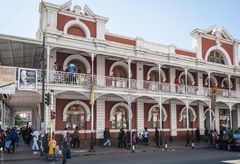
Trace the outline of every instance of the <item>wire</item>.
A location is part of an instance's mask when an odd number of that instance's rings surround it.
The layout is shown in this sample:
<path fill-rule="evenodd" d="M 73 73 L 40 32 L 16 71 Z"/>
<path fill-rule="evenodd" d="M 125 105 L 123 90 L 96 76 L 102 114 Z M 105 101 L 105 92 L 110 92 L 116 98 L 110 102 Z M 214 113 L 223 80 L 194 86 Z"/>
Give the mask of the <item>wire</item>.
<path fill-rule="evenodd" d="M 13 12 L 7 19 L 7 20 L 0 25 L 0 31 L 10 20 L 17 12 L 23 5 L 26 1 L 27 0 L 23 0 L 22 2 Z"/>

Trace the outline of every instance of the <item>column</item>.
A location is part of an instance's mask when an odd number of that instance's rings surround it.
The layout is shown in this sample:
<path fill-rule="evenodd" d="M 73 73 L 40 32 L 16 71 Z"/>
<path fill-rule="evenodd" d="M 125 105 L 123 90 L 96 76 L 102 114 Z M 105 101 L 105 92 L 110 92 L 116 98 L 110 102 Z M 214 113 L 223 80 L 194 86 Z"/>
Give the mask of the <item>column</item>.
<path fill-rule="evenodd" d="M 228 96 L 231 96 L 230 92 L 231 90 L 231 84 L 230 86 L 231 82 L 231 75 L 228 75 Z"/>
<path fill-rule="evenodd" d="M 140 132 L 142 133 L 144 129 L 144 103 L 141 101 L 137 101 L 137 107 L 136 116 L 137 122 L 136 129 L 138 133 Z"/>
<path fill-rule="evenodd" d="M 235 78 L 235 86 L 237 94 L 237 97 L 240 97 L 240 78 Z"/>
<path fill-rule="evenodd" d="M 233 49 L 234 62 L 234 66 L 239 66 L 239 62 L 238 51 L 238 43 L 234 42 Z"/>
<path fill-rule="evenodd" d="M 51 107 L 52 109 L 51 110 L 55 112 L 55 118 L 52 122 L 52 129 L 55 130 L 56 128 L 56 116 L 57 118 L 56 112 L 57 114 L 56 107 L 56 95 L 55 97 L 54 93 L 52 93 L 53 95 L 52 96 L 52 100 L 51 105 L 52 103 Z"/>
<path fill-rule="evenodd" d="M 137 74 L 137 78 L 136 85 L 137 89 L 143 89 L 143 63 L 138 62 L 137 65 L 137 71 L 136 69 Z"/>
<path fill-rule="evenodd" d="M 101 99 L 98 99 L 96 102 L 96 109 L 97 107 L 96 114 L 96 138 L 99 139 L 103 138 L 103 134 L 105 127 L 105 100 Z"/>
<path fill-rule="evenodd" d="M 97 66 L 96 72 L 97 70 L 96 74 L 100 76 L 97 76 L 97 80 L 96 82 L 98 86 L 101 85 L 99 86 L 103 86 L 107 85 L 105 83 L 105 57 L 101 55 L 98 55 L 96 58 L 97 65 L 96 68 Z"/>
<path fill-rule="evenodd" d="M 159 80 L 159 92 L 161 89 L 161 64 L 158 64 L 158 68 Z"/>
<path fill-rule="evenodd" d="M 128 89 L 131 89 L 131 58 L 128 58 Z"/>
<path fill-rule="evenodd" d="M 239 104 L 236 108 L 237 112 L 237 126 L 239 129 L 240 125 L 240 107 Z"/>
<path fill-rule="evenodd" d="M 198 112 L 199 117 L 198 115 L 199 121 L 199 125 L 200 135 L 204 135 L 204 129 L 205 131 L 204 122 L 204 105 L 203 104 L 199 104 L 198 109 L 199 114 Z"/>
<path fill-rule="evenodd" d="M 219 108 L 216 107 L 215 112 L 215 124 L 213 123 L 212 127 L 214 128 L 219 132 L 220 131 L 219 120 Z"/>
<path fill-rule="evenodd" d="M 170 80 L 171 88 L 171 92 L 175 92 L 174 93 L 176 92 L 176 88 L 174 84 L 175 84 L 176 74 L 176 68 L 172 67 L 170 67 Z"/>
<path fill-rule="evenodd" d="M 47 45 L 47 49 L 46 53 L 47 57 L 46 55 L 46 62 L 47 60 L 46 64 L 47 68 L 46 69 L 47 73 L 46 80 L 48 84 L 50 78 L 49 74 L 50 68 L 50 58 L 51 46 Z"/>
<path fill-rule="evenodd" d="M 237 130 L 238 128 L 238 116 L 237 107 L 233 110 L 232 111 L 232 126 L 233 130 Z"/>
<path fill-rule="evenodd" d="M 171 101 L 170 104 L 170 117 L 171 115 L 170 119 L 171 117 L 170 124 L 170 136 L 177 136 L 177 115 L 176 102 Z"/>
<path fill-rule="evenodd" d="M 187 88 L 188 84 L 187 81 L 188 73 L 188 69 L 184 69 L 185 75 L 185 94 L 188 94 L 188 89 Z M 187 108 L 187 116 L 188 114 L 188 106 Z M 188 105 L 188 104 L 187 103 L 187 105 Z M 187 120 L 188 120 L 188 119 L 187 118 Z"/>
<path fill-rule="evenodd" d="M 203 95 L 203 73 L 202 72 L 198 72 L 198 77 L 197 75 L 198 80 L 197 78 L 198 84 L 198 93 L 196 94 L 200 95 Z"/>

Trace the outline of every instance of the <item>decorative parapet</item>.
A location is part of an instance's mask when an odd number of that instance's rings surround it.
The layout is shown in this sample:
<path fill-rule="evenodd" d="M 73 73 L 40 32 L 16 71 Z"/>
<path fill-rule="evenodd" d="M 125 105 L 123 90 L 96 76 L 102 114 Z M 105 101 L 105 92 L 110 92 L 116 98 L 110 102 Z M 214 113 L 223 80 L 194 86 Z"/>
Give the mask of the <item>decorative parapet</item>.
<path fill-rule="evenodd" d="M 168 45 L 159 44 L 146 41 L 141 37 L 137 37 L 136 40 L 136 50 L 144 52 L 150 51 L 152 52 L 168 54 L 170 53 L 171 54 L 175 54 L 175 50 L 176 46 L 172 44 Z"/>

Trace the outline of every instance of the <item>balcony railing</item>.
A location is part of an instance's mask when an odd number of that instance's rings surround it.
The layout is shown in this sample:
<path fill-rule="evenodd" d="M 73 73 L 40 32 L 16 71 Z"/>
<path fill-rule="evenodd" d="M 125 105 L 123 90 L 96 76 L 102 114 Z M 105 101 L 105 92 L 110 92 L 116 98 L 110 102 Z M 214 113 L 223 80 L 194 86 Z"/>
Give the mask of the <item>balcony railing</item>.
<path fill-rule="evenodd" d="M 130 84 L 130 88 L 134 90 L 141 90 L 155 92 L 173 93 L 176 94 L 186 94 L 191 95 L 208 96 L 210 95 L 209 88 L 196 86 L 187 86 L 178 84 L 162 83 L 164 82 L 158 83 L 160 82 L 141 80 L 131 79 Z M 88 87 L 92 85 L 91 74 L 87 74 L 73 73 L 58 71 L 49 71 L 49 83 L 60 84 L 71 85 L 88 86 Z M 126 78 L 111 77 L 109 76 L 94 75 L 94 85 L 98 87 L 105 88 L 121 88 L 128 89 L 128 79 Z M 221 97 L 238 97 L 236 90 L 218 89 L 217 95 Z M 42 71 L 38 69 L 37 74 L 38 72 L 38 76 L 37 78 L 38 82 L 41 82 L 42 75 Z"/>

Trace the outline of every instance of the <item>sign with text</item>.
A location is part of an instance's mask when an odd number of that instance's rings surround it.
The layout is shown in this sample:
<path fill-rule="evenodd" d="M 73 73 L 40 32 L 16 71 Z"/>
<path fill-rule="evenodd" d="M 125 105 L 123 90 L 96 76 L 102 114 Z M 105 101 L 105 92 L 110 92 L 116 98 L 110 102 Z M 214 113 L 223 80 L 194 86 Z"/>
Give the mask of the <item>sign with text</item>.
<path fill-rule="evenodd" d="M 18 89 L 21 90 L 37 90 L 37 70 L 33 69 L 21 68 L 19 68 L 18 73 Z"/>
<path fill-rule="evenodd" d="M 16 68 L 12 67 L 0 66 L 0 94 L 15 94 L 16 82 Z"/>

